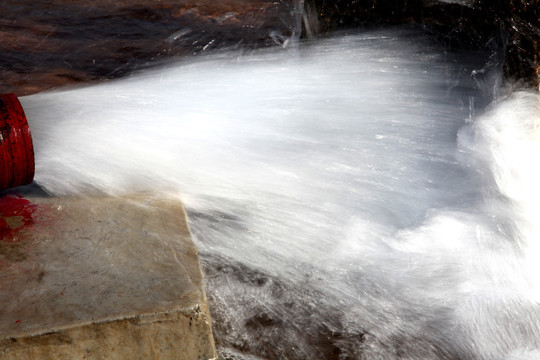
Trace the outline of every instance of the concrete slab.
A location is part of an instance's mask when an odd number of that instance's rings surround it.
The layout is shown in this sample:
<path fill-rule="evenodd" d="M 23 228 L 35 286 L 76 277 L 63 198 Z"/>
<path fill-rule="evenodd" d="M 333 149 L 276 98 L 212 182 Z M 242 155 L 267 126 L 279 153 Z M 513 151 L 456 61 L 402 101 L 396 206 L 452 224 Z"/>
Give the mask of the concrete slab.
<path fill-rule="evenodd" d="M 0 193 L 0 359 L 211 359 L 216 358 L 197 250 L 192 241 L 186 222 L 186 215 L 179 199 L 173 197 L 166 199 L 141 195 L 119 198 L 51 198 L 32 189 Z"/>

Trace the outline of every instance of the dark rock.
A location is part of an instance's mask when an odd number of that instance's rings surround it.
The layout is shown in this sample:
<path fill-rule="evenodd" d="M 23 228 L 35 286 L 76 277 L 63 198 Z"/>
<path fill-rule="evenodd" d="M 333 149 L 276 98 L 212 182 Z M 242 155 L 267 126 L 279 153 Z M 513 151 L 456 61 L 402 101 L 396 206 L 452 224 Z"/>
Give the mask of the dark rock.
<path fill-rule="evenodd" d="M 206 254 L 201 254 L 201 263 L 204 270 L 213 322 L 213 329 L 220 358 L 238 360 L 258 358 L 267 359 L 316 359 L 341 360 L 361 358 L 363 340 L 365 335 L 361 329 L 348 326 L 344 309 L 335 305 L 338 301 L 307 286 L 266 274 L 258 270 L 222 257 L 217 258 Z"/>
<path fill-rule="evenodd" d="M 532 86 L 539 86 L 540 53 L 539 38 L 540 40 L 539 0 L 509 0 L 395 0 L 389 1 L 369 0 L 365 1 L 355 0 L 308 0 L 306 7 L 311 18 L 304 22 L 312 33 L 329 31 L 340 28 L 386 24 L 400 24 L 414 22 L 427 26 L 437 32 L 443 39 L 453 46 L 464 46 L 483 47 L 488 43 L 497 42 L 499 47 L 505 48 L 505 60 L 504 67 L 507 78 L 520 80 Z M 316 25 L 317 29 L 311 30 Z"/>
<path fill-rule="evenodd" d="M 188 1 L 170 0 L 151 3 L 140 0 L 54 1 L 9 0 L 0 2 L 0 92 L 13 92 L 22 95 L 77 82 L 109 79 L 124 76 L 136 70 L 178 57 L 192 56 L 226 48 L 251 49 L 285 44 L 288 40 L 298 35 L 300 19 L 295 0 L 270 1 L 264 0 Z M 303 25 L 304 34 L 309 35 L 341 28 L 387 24 L 420 23 L 438 33 L 443 40 L 454 46 L 484 46 L 495 41 L 501 47 L 506 47 L 505 72 L 508 78 L 522 80 L 533 86 L 539 85 L 539 0 L 306 0 Z"/>
<path fill-rule="evenodd" d="M 298 22 L 294 9 L 293 1 L 239 0 L 213 1 L 209 0 L 193 1 L 170 1 L 151 2 L 136 0 L 113 1 L 109 0 L 38 1 L 24 0 L 9 0 L 0 2 L 0 80 L 0 93 L 13 92 L 22 95 L 77 82 L 110 79 L 126 75 L 136 70 L 179 57 L 190 56 L 225 48 L 236 48 L 251 49 L 276 45 L 294 35 Z"/>

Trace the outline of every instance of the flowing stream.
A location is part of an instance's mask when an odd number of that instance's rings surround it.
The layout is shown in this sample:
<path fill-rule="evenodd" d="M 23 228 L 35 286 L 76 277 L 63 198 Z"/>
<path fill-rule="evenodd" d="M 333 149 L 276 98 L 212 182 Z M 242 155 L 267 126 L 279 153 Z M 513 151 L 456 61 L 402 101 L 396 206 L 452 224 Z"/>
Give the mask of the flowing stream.
<path fill-rule="evenodd" d="M 33 132 L 37 162 L 36 183 L 55 196 L 101 193 L 116 195 L 138 191 L 180 194 L 188 212 L 190 227 L 200 249 L 219 353 L 225 359 L 540 359 L 540 223 L 535 218 L 540 212 L 540 172 L 535 160 L 540 157 L 540 96 L 501 84 L 502 59 L 495 45 L 472 51 L 448 49 L 422 29 L 406 26 L 376 30 L 340 33 L 276 50 L 222 52 L 182 61 L 139 73 L 125 79 L 91 86 L 44 93 L 21 98 Z"/>

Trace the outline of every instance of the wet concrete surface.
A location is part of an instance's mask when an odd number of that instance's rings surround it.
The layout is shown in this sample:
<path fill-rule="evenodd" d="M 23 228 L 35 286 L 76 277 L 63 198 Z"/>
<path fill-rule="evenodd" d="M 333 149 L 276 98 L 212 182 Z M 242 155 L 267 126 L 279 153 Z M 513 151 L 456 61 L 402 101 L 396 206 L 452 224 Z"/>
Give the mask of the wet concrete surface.
<path fill-rule="evenodd" d="M 85 197 L 57 198 L 49 197 L 30 186 L 0 194 L 0 322 L 0 359 L 34 359 L 38 358 L 71 359 L 146 359 L 155 357 L 165 359 L 212 359 L 215 353 L 198 253 L 188 229 L 184 209 L 177 197 L 158 198 L 141 195 L 118 198 L 91 198 Z"/>

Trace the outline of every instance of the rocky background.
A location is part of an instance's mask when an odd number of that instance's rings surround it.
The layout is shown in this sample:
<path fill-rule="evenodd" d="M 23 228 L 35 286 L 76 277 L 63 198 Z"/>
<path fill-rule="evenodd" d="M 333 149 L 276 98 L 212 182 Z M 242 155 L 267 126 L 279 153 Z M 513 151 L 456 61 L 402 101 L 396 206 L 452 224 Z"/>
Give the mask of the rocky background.
<path fill-rule="evenodd" d="M 249 49 L 282 44 L 297 33 L 298 18 L 291 1 L 239 0 L 200 0 L 196 1 L 184 0 L 155 1 L 133 0 L 1 0 L 0 5 L 0 93 L 11 92 L 23 95 L 73 83 L 103 80 L 124 76 L 136 70 L 176 58 L 204 53 L 223 48 L 238 48 Z"/>
<path fill-rule="evenodd" d="M 249 50 L 261 47 L 286 45 L 289 40 L 299 36 L 311 36 L 341 28 L 414 22 L 426 25 L 451 45 L 470 46 L 498 46 L 506 48 L 505 70 L 508 77 L 520 80 L 531 86 L 539 86 L 539 0 L 289 0 L 272 1 L 262 0 L 163 0 L 93 0 L 2 0 L 0 7 L 0 93 L 11 92 L 23 95 L 73 83 L 104 80 L 124 76 L 136 70 L 172 59 L 205 53 L 224 48 L 240 48 Z M 301 14 L 302 5 L 306 11 Z"/>
<path fill-rule="evenodd" d="M 540 1 L 535 0 L 378 0 L 306 0 L 306 8 L 310 14 L 319 14 L 306 28 L 322 32 L 338 28 L 357 26 L 371 26 L 375 24 L 396 24 L 412 22 L 426 25 L 451 45 L 480 47 L 495 43 L 499 46 L 506 48 L 505 72 L 507 77 L 522 81 L 531 86 L 539 86 L 540 56 Z"/>

